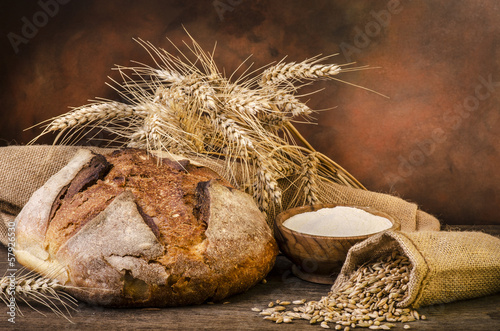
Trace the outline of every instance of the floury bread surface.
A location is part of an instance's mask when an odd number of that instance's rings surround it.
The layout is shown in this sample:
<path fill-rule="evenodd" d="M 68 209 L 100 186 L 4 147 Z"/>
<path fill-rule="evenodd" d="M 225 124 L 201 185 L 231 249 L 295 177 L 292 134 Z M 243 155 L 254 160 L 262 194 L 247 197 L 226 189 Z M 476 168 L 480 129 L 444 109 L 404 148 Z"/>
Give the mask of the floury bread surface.
<path fill-rule="evenodd" d="M 188 305 L 220 300 L 228 296 L 245 291 L 264 278 L 273 266 L 278 250 L 272 234 L 263 215 L 250 196 L 233 188 L 218 175 L 209 169 L 191 164 L 186 160 L 156 159 L 139 150 L 120 150 L 104 156 L 82 149 L 64 168 L 48 180 L 45 185 L 35 192 L 16 219 L 17 257 L 22 264 L 43 274 L 57 279 L 78 299 L 94 304 L 123 307 Z"/>

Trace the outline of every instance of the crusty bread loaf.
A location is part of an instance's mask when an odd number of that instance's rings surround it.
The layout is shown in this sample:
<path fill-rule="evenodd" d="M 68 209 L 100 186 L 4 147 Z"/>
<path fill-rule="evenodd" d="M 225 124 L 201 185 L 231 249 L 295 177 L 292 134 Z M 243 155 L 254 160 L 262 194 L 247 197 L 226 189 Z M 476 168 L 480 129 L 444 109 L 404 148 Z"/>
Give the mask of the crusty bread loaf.
<path fill-rule="evenodd" d="M 221 177 L 209 169 L 191 164 L 188 160 L 156 159 L 139 150 L 120 150 L 105 156 L 94 154 L 87 150 L 80 150 L 72 161 L 35 193 L 16 219 L 17 257 L 21 263 L 46 275 L 56 277 L 78 299 L 98 305 L 125 307 L 186 305 L 219 300 L 236 293 L 245 291 L 265 277 L 273 266 L 277 252 L 277 246 L 263 214 L 259 210 L 250 196 L 233 188 Z"/>

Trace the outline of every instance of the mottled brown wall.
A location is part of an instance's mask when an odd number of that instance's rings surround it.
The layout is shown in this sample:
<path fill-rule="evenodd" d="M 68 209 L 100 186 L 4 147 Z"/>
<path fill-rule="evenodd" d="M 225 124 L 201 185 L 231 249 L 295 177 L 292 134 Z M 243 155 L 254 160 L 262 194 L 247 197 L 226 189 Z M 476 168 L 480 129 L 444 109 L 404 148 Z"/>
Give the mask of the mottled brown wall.
<path fill-rule="evenodd" d="M 415 202 L 447 223 L 464 224 L 500 224 L 498 215 L 500 176 L 496 169 L 500 162 L 500 4 L 495 0 L 399 1 L 244 1 L 240 0 L 200 1 L 59 1 L 67 4 L 50 7 L 45 22 L 40 3 L 55 3 L 51 0 L 6 2 L 0 3 L 1 27 L 1 43 L 0 92 L 2 101 L 0 131 L 1 144 L 16 143 L 25 144 L 41 131 L 23 129 L 68 110 L 68 106 L 78 106 L 97 96 L 115 98 L 115 93 L 104 84 L 114 64 L 127 65 L 131 59 L 148 62 L 148 56 L 131 38 L 140 37 L 169 50 L 173 50 L 166 37 L 178 44 L 186 38 L 182 25 L 209 51 L 217 40 L 216 61 L 230 73 L 251 53 L 256 68 L 287 56 L 289 61 L 299 61 L 318 54 L 340 53 L 334 60 L 341 63 L 352 61 L 381 68 L 346 74 L 341 78 L 388 95 L 390 99 L 339 82 L 322 82 L 314 86 L 326 90 L 311 97 L 308 104 L 317 109 L 337 107 L 317 115 L 319 125 L 300 127 L 312 144 L 341 164 L 369 188 L 376 191 L 392 192 Z M 24 31 L 26 38 L 18 46 L 17 54 L 7 36 L 12 32 L 23 38 L 23 18 L 32 23 L 35 16 L 41 26 L 36 33 Z"/>

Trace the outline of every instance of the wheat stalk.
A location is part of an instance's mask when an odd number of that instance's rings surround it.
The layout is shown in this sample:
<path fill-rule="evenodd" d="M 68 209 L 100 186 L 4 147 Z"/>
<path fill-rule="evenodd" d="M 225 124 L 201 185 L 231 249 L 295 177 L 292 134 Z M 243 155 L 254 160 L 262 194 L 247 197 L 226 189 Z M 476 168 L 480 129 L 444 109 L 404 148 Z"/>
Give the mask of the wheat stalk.
<path fill-rule="evenodd" d="M 70 130 L 75 129 L 74 133 L 62 139 L 63 143 L 72 139 L 74 134 L 87 127 L 97 127 L 102 123 L 109 124 L 117 120 L 123 120 L 129 118 L 144 118 L 147 114 L 147 109 L 142 105 L 135 105 L 135 106 L 113 101 L 99 102 L 76 108 L 69 112 L 53 119 L 46 127 L 42 133 L 30 142 L 31 144 L 41 136 L 48 133 L 58 131 L 60 132 L 55 139 L 54 143 L 58 142 L 63 135 Z"/>
<path fill-rule="evenodd" d="M 272 108 L 267 98 L 261 94 L 259 90 L 253 90 L 237 86 L 235 86 L 229 90 L 225 99 L 224 98 L 224 102 L 228 107 L 236 112 L 243 114 L 248 114 L 254 116 L 258 116 L 263 113 L 272 111 Z"/>
<path fill-rule="evenodd" d="M 270 166 L 270 163 L 266 162 L 259 154 L 255 153 L 252 155 L 254 164 L 256 165 L 255 179 L 253 182 L 253 196 L 262 210 L 267 211 L 270 207 L 281 208 L 281 200 L 282 192 L 275 178 L 275 173 Z"/>
<path fill-rule="evenodd" d="M 31 271 L 23 274 L 23 268 L 14 275 L 10 276 L 3 276 L 0 280 L 0 298 L 7 306 L 11 302 L 11 298 L 15 298 L 15 305 L 16 309 L 22 315 L 18 302 L 20 300 L 34 310 L 45 316 L 46 315 L 33 305 L 36 303 L 48 308 L 55 314 L 66 319 L 72 324 L 70 310 L 76 310 L 77 300 L 65 292 L 64 293 L 65 286 L 60 284 L 54 277 L 45 277 Z"/>
<path fill-rule="evenodd" d="M 260 83 L 263 86 L 278 86 L 282 84 L 292 83 L 303 79 L 312 80 L 322 79 L 338 75 L 341 71 L 341 67 L 336 64 L 318 64 L 316 59 L 306 60 L 298 63 L 294 62 L 278 64 L 267 69 L 262 73 L 262 77 Z"/>
<path fill-rule="evenodd" d="M 201 75 L 194 73 L 182 78 L 170 87 L 177 94 L 174 94 L 174 100 L 183 99 L 184 102 L 188 102 L 189 100 L 197 105 L 202 111 L 211 112 L 217 108 L 216 92 L 212 86 Z"/>
<path fill-rule="evenodd" d="M 143 117 L 148 113 L 143 109 L 138 109 L 135 107 L 125 104 L 117 102 L 107 102 L 105 103 L 98 103 L 78 108 L 69 113 L 55 119 L 47 128 L 47 132 L 66 130 L 77 126 L 81 126 L 87 123 L 100 120 L 101 121 L 108 119 L 123 118 L 135 116 Z"/>
<path fill-rule="evenodd" d="M 284 113 L 289 119 L 299 116 L 307 116 L 311 114 L 312 110 L 306 105 L 296 98 L 294 95 L 290 94 L 283 90 L 276 90 L 276 95 L 273 99 L 274 103 L 279 110 L 279 111 Z"/>
<path fill-rule="evenodd" d="M 300 176 L 301 180 L 301 185 L 303 189 L 304 202 L 303 205 L 307 204 L 311 205 L 319 202 L 318 195 L 318 189 L 316 179 L 318 177 L 317 168 L 319 161 L 316 156 L 316 153 L 310 153 L 302 164 L 303 169 Z"/>
<path fill-rule="evenodd" d="M 185 76 L 176 71 L 163 69 L 154 69 L 152 70 L 161 81 L 165 83 L 179 83 L 185 79 Z"/>

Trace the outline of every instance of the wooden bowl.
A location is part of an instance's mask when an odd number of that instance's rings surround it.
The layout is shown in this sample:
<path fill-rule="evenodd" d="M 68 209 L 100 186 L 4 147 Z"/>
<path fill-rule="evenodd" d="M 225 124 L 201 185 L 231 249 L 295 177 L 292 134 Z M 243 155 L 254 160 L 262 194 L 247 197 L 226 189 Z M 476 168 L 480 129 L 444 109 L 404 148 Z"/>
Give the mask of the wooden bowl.
<path fill-rule="evenodd" d="M 338 206 L 342 206 L 358 208 L 375 215 L 387 218 L 392 222 L 392 227 L 376 233 L 390 230 L 400 230 L 400 223 L 389 215 L 369 207 L 333 204 L 318 204 L 293 208 L 283 212 L 277 215 L 274 226 L 275 230 L 275 236 L 281 252 L 293 262 L 292 271 L 296 276 L 304 280 L 316 283 L 327 284 L 333 284 L 333 283 L 345 260 L 347 253 L 351 246 L 375 234 L 345 237 L 339 237 L 312 235 L 294 231 L 282 225 L 288 218 L 301 213 L 315 211 L 324 208 L 332 208 Z"/>

